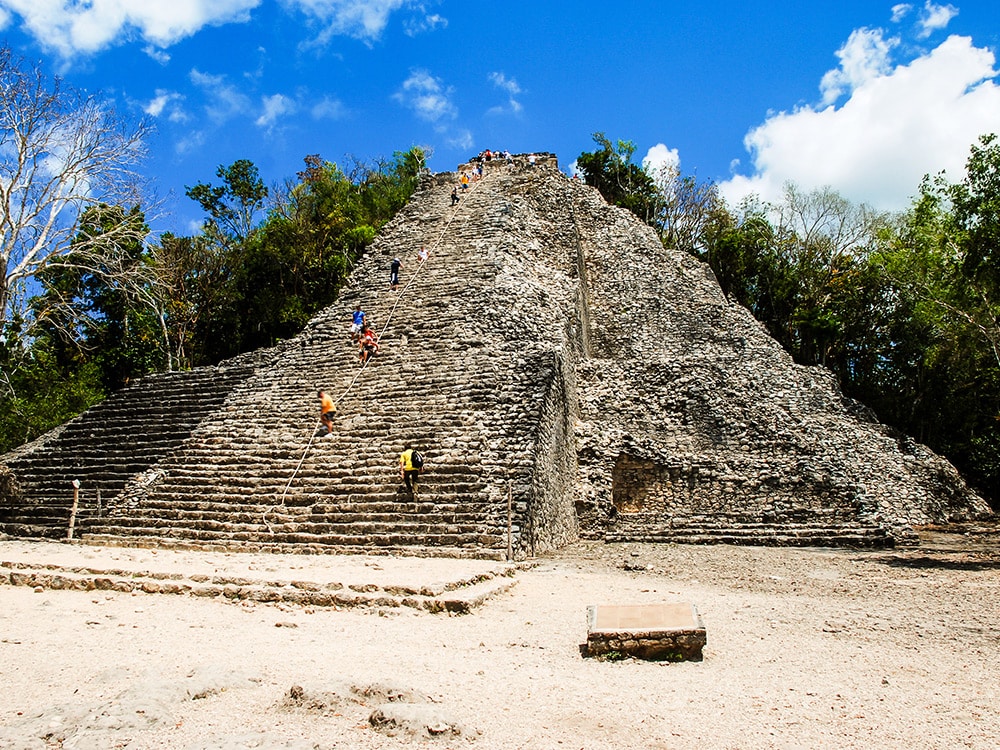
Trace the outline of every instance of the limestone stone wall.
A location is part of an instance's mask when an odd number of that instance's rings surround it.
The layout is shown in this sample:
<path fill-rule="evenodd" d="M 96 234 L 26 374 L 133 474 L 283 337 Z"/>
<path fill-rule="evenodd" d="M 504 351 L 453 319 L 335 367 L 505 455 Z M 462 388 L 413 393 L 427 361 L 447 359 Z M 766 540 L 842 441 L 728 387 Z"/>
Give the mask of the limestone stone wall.
<path fill-rule="evenodd" d="M 586 261 L 590 358 L 582 363 L 578 374 L 581 420 L 576 432 L 580 462 L 578 499 L 585 533 L 601 536 L 625 518 L 633 525 L 664 528 L 685 517 L 699 516 L 724 527 L 740 523 L 783 525 L 812 521 L 859 522 L 891 529 L 988 513 L 987 505 L 966 487 L 952 466 L 923 447 L 875 421 L 863 407 L 844 398 L 829 370 L 796 365 L 747 310 L 726 300 L 708 267 L 690 256 L 664 249 L 653 232 L 626 212 L 607 207 L 593 190 L 568 182 Z"/>

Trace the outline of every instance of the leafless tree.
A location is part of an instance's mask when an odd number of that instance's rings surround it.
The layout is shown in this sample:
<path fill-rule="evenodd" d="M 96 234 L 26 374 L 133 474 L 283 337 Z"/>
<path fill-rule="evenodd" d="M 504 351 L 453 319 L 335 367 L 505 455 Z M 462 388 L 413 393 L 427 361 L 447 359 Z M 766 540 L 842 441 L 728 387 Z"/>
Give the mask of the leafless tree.
<path fill-rule="evenodd" d="M 4 266 L 4 275 L 0 277 L 0 324 L 5 328 L 12 320 L 25 314 L 27 283 L 53 259 L 73 251 L 84 255 L 87 241 L 78 236 L 76 224 L 88 207 L 104 205 L 134 206 L 139 204 L 139 181 L 136 167 L 144 155 L 143 141 L 148 129 L 144 122 L 126 122 L 104 99 L 72 89 L 58 78 L 48 78 L 39 67 L 15 56 L 8 47 L 0 47 L 0 261 Z M 136 232 L 135 222 L 125 220 L 118 226 L 108 226 L 98 240 L 105 245 L 119 235 Z"/>
<path fill-rule="evenodd" d="M 844 254 L 862 254 L 869 246 L 878 230 L 885 225 L 888 216 L 864 204 L 856 205 L 828 187 L 804 192 L 792 183 L 785 184 L 784 201 L 776 207 L 779 233 L 793 235 L 803 247 L 823 246 L 832 258 Z"/>
<path fill-rule="evenodd" d="M 694 176 L 683 176 L 676 164 L 665 164 L 657 169 L 652 175 L 658 195 L 657 212 L 654 223 L 658 227 L 662 241 L 666 246 L 693 253 L 701 249 L 703 233 L 720 201 L 718 189 L 714 182 L 699 183 Z"/>

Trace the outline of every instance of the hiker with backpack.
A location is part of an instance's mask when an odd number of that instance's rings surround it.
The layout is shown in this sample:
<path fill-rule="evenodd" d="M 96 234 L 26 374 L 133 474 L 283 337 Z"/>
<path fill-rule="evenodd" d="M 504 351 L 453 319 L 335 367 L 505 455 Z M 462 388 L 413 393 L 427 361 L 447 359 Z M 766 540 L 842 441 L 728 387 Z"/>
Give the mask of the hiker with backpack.
<path fill-rule="evenodd" d="M 414 498 L 417 493 L 417 479 L 422 470 L 424 462 L 421 454 L 411 447 L 407 447 L 399 456 L 399 465 L 400 475 L 404 482 L 406 489 Z"/>

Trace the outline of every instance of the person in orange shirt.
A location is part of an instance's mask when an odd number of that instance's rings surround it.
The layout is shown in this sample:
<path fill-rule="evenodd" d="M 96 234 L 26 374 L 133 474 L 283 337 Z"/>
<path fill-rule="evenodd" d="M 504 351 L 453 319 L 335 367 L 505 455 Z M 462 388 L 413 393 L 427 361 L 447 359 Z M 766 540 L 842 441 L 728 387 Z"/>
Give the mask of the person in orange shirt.
<path fill-rule="evenodd" d="M 332 435 L 333 427 L 333 420 L 336 410 L 336 406 L 332 398 L 327 395 L 324 391 L 320 390 L 317 395 L 321 401 L 321 423 L 327 428 L 326 436 Z"/>

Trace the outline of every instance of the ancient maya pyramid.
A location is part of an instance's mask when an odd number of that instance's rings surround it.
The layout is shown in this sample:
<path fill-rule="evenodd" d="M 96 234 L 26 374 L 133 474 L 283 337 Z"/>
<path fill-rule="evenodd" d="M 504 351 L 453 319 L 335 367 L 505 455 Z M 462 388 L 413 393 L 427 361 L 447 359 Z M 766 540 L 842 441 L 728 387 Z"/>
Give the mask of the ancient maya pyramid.
<path fill-rule="evenodd" d="M 0 532 L 65 537 L 75 478 L 80 482 L 76 537 L 97 542 L 281 549 L 329 549 L 522 557 L 559 546 L 580 536 L 624 540 L 880 546 L 906 539 L 913 525 L 985 514 L 989 510 L 946 461 L 870 419 L 865 410 L 843 397 L 826 369 L 797 366 L 745 309 L 727 302 L 708 267 L 691 257 L 663 249 L 654 232 L 625 211 L 607 205 L 596 191 L 560 174 L 551 155 L 534 166 L 493 164 L 454 209 L 449 198 L 456 174 L 429 176 L 418 193 L 367 251 L 339 299 L 289 342 L 212 368 L 150 376 L 27 446 L 1 457 L 21 488 L 0 507 Z M 348 337 L 349 312 L 360 302 L 383 333 L 381 353 L 363 372 Z M 428 462 L 417 499 L 401 494 L 395 460 L 407 444 L 421 448 Z M 339 398 L 335 437 L 314 440 L 320 387 Z M 402 290 L 387 290 L 388 263 L 395 255 L 403 259 Z M 424 265 L 416 259 L 421 246 L 431 251 Z"/>

